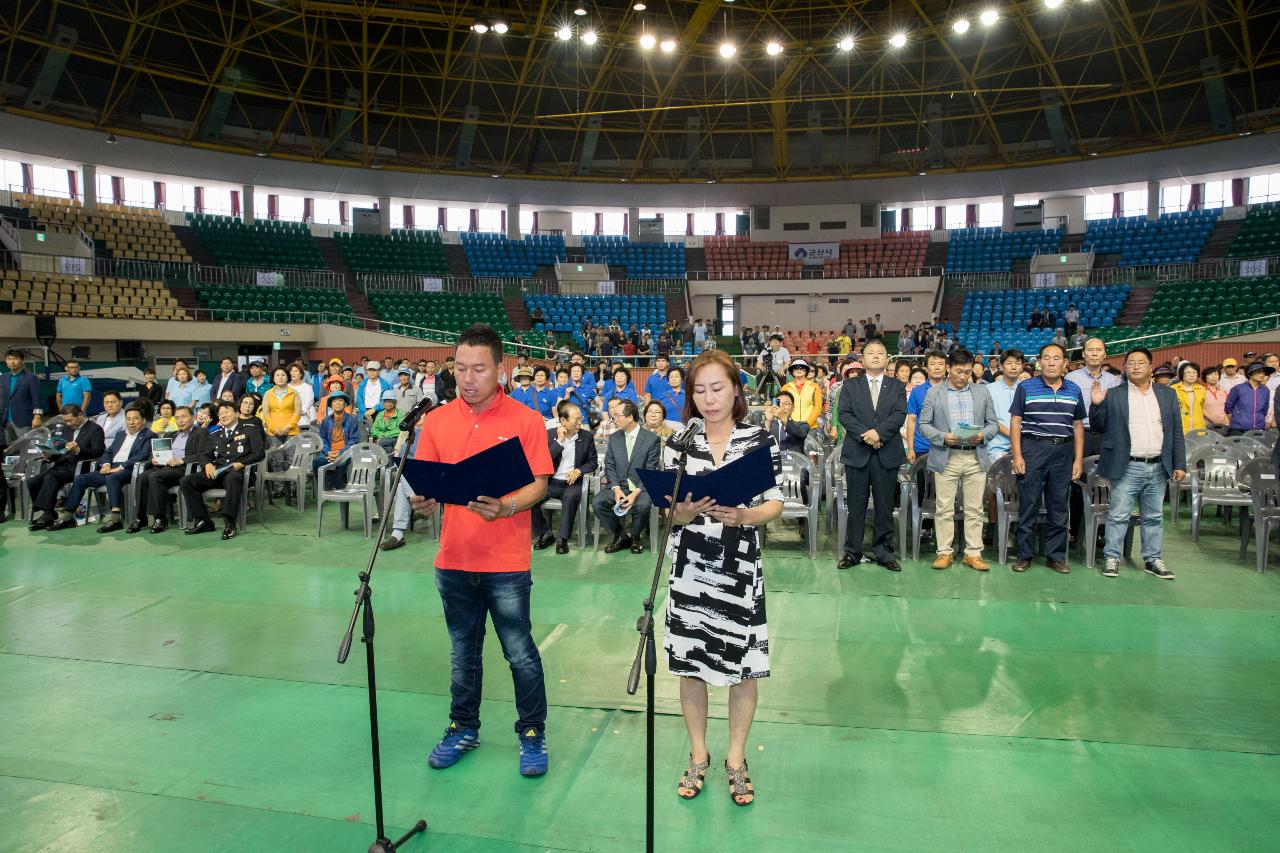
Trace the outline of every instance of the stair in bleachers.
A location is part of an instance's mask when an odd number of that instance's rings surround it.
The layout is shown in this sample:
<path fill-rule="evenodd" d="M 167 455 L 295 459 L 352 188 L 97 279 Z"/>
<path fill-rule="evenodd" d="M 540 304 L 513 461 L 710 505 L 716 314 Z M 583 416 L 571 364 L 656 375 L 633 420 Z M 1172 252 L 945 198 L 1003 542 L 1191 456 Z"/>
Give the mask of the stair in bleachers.
<path fill-rule="evenodd" d="M 1157 289 L 1150 287 L 1136 287 L 1131 290 L 1123 309 L 1116 319 L 1116 326 L 1121 327 L 1137 327 L 1141 324 L 1154 297 Z"/>
<path fill-rule="evenodd" d="M 952 330 L 958 328 L 960 322 L 966 293 L 961 292 L 944 295 L 938 319 L 938 323 L 949 323 Z"/>
<path fill-rule="evenodd" d="M 213 257 L 201 242 L 198 235 L 194 229 L 188 226 L 172 226 L 172 230 L 180 243 L 194 263 L 204 266 L 217 266 L 216 262 Z"/>
<path fill-rule="evenodd" d="M 1067 234 L 1063 239 L 1060 246 L 1059 251 L 1065 254 L 1071 254 L 1080 253 L 1083 249 L 1084 234 Z"/>
<path fill-rule="evenodd" d="M 586 263 L 586 254 L 581 246 L 575 247 L 566 247 L 566 263 Z"/>
<path fill-rule="evenodd" d="M 37 224 L 27 209 L 19 206 L 0 206 L 0 218 L 8 221 L 18 229 L 29 230 L 34 230 Z"/>
<path fill-rule="evenodd" d="M 1242 219 L 1227 220 L 1220 218 L 1216 223 L 1200 255 L 1200 260 L 1213 260 L 1227 258 L 1234 241 L 1246 220 Z"/>
<path fill-rule="evenodd" d="M 445 244 L 444 250 L 449 275 L 458 278 L 469 278 L 473 275 L 471 269 L 467 262 L 465 251 L 461 245 L 453 244 Z"/>
<path fill-rule="evenodd" d="M 928 242 L 925 253 L 924 266 L 928 268 L 940 269 L 945 267 L 947 259 L 947 243 L 940 241 Z"/>
<path fill-rule="evenodd" d="M 353 313 L 360 318 L 372 320 L 376 319 L 376 314 L 364 293 L 360 288 L 353 271 L 348 265 L 341 246 L 336 239 L 316 237 L 314 239 L 318 249 L 329 270 L 339 275 L 344 285 L 344 293 Z"/>
<path fill-rule="evenodd" d="M 1016 347 L 1024 352 L 1036 352 L 1054 336 L 1055 329 L 1026 329 L 1032 311 L 1045 307 L 1056 316 L 1055 327 L 1063 327 L 1065 312 L 1070 304 L 1075 304 L 1081 313 L 1081 325 L 1089 332 L 1114 326 L 1130 290 L 1130 285 L 1123 284 L 1098 286 L 1034 289 L 974 291 L 966 295 L 962 310 L 958 333 L 959 340 L 975 352 L 986 353 L 997 341 L 1004 348 Z"/>
<path fill-rule="evenodd" d="M 188 287 L 180 287 L 170 285 L 168 289 L 170 293 L 176 301 L 179 306 L 191 315 L 202 308 L 194 290 Z"/>
<path fill-rule="evenodd" d="M 504 308 L 512 329 L 518 333 L 530 330 L 534 327 L 527 309 L 523 297 L 504 297 L 503 302 Z"/>
<path fill-rule="evenodd" d="M 688 311 L 685 299 L 683 295 L 667 295 L 664 297 L 666 316 L 670 319 L 678 323 L 683 322 L 688 316 Z"/>
<path fill-rule="evenodd" d="M 705 248 L 685 248 L 685 262 L 687 273 L 703 275 L 707 272 Z"/>
<path fill-rule="evenodd" d="M 1222 212 L 1218 209 L 1164 213 L 1153 221 L 1142 215 L 1112 219 L 1093 220 L 1088 223 L 1083 246 L 1096 252 L 1121 254 L 1116 266 L 1150 266 L 1164 264 L 1195 263 Z"/>

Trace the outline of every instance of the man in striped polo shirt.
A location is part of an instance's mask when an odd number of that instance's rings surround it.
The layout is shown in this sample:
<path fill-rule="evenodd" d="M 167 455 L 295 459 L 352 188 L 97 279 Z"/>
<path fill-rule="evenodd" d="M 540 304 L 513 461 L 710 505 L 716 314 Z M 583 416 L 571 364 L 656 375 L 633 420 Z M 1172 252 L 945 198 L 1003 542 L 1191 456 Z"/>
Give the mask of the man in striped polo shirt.
<path fill-rule="evenodd" d="M 1010 411 L 1010 438 L 1013 470 L 1018 477 L 1019 493 L 1019 511 L 1016 560 L 1012 568 L 1016 572 L 1025 572 L 1036 554 L 1036 529 L 1042 497 L 1046 514 L 1043 536 L 1043 546 L 1048 567 L 1061 574 L 1070 572 L 1067 564 L 1069 491 L 1071 481 L 1081 476 L 1084 444 L 1083 426 L 1086 410 L 1083 393 L 1077 385 L 1064 377 L 1067 362 L 1064 348 L 1056 344 L 1047 344 L 1040 350 L 1039 361 L 1042 375 L 1023 381 L 1016 389 Z"/>

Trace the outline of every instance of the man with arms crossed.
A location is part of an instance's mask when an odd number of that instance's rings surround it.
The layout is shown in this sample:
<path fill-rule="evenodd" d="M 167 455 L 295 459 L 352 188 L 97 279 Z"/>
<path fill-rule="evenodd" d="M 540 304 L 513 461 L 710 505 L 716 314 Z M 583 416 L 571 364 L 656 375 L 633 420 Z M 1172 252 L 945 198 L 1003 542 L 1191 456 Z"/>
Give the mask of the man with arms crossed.
<path fill-rule="evenodd" d="M 544 731 L 547 707 L 541 658 L 531 635 L 530 606 L 531 517 L 528 511 L 545 497 L 548 478 L 553 472 L 546 427 L 541 416 L 507 396 L 500 388 L 501 340 L 491 327 L 477 323 L 459 335 L 453 367 L 458 397 L 453 403 L 434 409 L 422 421 L 414 459 L 456 463 L 512 437 L 519 438 L 535 480 L 510 495 L 480 497 L 466 506 L 445 505 L 442 536 L 435 563 L 435 577 L 452 646 L 451 721 L 429 758 L 431 768 L 448 768 L 479 743 L 483 642 L 486 618 L 491 618 L 513 677 L 522 776 L 540 776 L 548 770 Z M 425 516 L 436 510 L 437 501 L 414 495 L 412 509 Z"/>

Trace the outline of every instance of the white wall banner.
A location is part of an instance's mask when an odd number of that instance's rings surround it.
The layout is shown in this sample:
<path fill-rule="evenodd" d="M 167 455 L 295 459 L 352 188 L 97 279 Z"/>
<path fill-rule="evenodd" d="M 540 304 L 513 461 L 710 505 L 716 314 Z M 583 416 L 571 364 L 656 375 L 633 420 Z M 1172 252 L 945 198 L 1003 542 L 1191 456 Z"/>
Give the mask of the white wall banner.
<path fill-rule="evenodd" d="M 77 275 L 87 275 L 89 272 L 89 259 L 82 257 L 61 256 L 58 258 L 59 264 L 59 269 L 62 274 Z"/>
<path fill-rule="evenodd" d="M 1242 277 L 1263 276 L 1267 275 L 1267 258 L 1260 258 L 1240 261 L 1240 270 L 1239 275 Z"/>
<path fill-rule="evenodd" d="M 422 277 L 421 282 L 423 292 L 443 292 L 443 279 L 438 277 Z"/>
<path fill-rule="evenodd" d="M 822 266 L 825 259 L 838 259 L 840 243 L 836 242 L 826 242 L 822 243 L 790 243 L 788 249 L 789 258 L 793 261 L 798 260 L 805 266 Z"/>
<path fill-rule="evenodd" d="M 602 294 L 608 294 L 612 295 L 617 293 L 617 286 L 615 281 L 611 280 L 597 281 L 597 293 Z"/>
<path fill-rule="evenodd" d="M 282 283 L 283 275 L 274 271 L 268 271 L 258 270 L 256 273 L 256 282 L 258 286 L 267 286 L 272 287 L 277 286 Z"/>
<path fill-rule="evenodd" d="M 1050 273 L 1036 273 L 1034 276 L 1034 288 L 1052 288 L 1056 286 L 1056 273 L 1048 272 Z"/>

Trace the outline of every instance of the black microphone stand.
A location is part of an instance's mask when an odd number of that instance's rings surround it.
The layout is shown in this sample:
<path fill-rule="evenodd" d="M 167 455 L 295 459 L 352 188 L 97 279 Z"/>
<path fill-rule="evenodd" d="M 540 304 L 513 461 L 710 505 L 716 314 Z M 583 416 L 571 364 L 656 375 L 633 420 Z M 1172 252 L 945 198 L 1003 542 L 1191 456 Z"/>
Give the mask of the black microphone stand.
<path fill-rule="evenodd" d="M 654 630 L 654 605 L 660 581 L 669 538 L 673 524 L 674 512 L 686 467 L 688 449 L 693 437 L 680 449 L 670 507 L 665 517 L 649 594 L 643 604 L 643 613 L 637 623 L 640 638 L 627 683 L 627 694 L 634 695 L 638 690 L 642 660 L 646 677 L 646 815 L 645 819 L 646 853 L 654 853 L 654 752 L 655 730 L 655 679 L 657 667 L 657 657 Z"/>
<path fill-rule="evenodd" d="M 355 592 L 355 605 L 346 631 L 341 642 L 337 658 L 338 664 L 344 664 L 348 657 L 357 620 L 362 617 L 362 641 L 366 649 L 367 689 L 368 694 L 376 829 L 376 839 L 369 849 L 369 853 L 390 853 L 398 849 L 412 837 L 427 830 L 427 820 L 418 820 L 409 831 L 393 842 L 386 837 L 383 810 L 380 759 L 379 728 L 377 713 L 375 653 L 374 648 L 375 621 L 371 600 L 370 578 L 399 487 L 408 455 L 408 436 L 397 464 L 388 499 L 390 505 L 383 508 L 378 529 L 365 570 L 358 574 L 359 586 Z M 425 410 L 411 419 L 407 417 L 401 424 L 401 431 L 410 432 Z"/>

